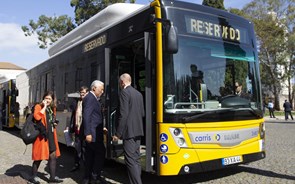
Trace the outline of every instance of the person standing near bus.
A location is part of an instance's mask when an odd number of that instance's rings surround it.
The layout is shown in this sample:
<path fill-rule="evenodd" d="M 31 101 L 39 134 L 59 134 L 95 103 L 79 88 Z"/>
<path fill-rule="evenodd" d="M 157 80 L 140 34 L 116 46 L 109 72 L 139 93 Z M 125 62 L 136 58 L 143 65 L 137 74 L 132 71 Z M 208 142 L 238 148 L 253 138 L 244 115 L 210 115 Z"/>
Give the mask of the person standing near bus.
<path fill-rule="evenodd" d="M 118 139 L 123 139 L 123 144 L 125 163 L 127 167 L 128 172 L 129 180 L 131 184 L 142 184 L 141 177 L 140 150 L 140 144 L 141 136 L 143 136 L 143 118 L 145 114 L 142 94 L 131 86 L 131 75 L 125 73 L 120 76 L 120 83 L 121 91 L 119 99 L 119 111 L 118 126 L 115 134 L 113 137 L 113 141 L 118 141 Z"/>
<path fill-rule="evenodd" d="M 271 99 L 268 103 L 268 106 L 270 118 L 275 118 L 274 111 L 274 105 Z"/>
<path fill-rule="evenodd" d="M 82 101 L 83 99 L 86 95 L 88 91 L 88 87 L 84 86 L 82 86 L 79 91 L 80 97 L 73 105 L 73 109 L 70 124 L 70 132 L 74 134 L 74 145 L 75 149 L 74 164 L 73 169 L 72 167 L 71 172 L 73 172 L 79 169 L 80 167 L 80 163 L 82 156 L 82 148 L 80 136 L 80 129 L 82 122 Z"/>
<path fill-rule="evenodd" d="M 37 178 L 38 169 L 42 160 L 48 160 L 49 170 L 50 174 L 49 183 L 59 183 L 64 182 L 60 178 L 56 176 L 56 159 L 61 155 L 60 152 L 56 131 L 56 127 L 58 122 L 55 117 L 56 111 L 54 100 L 54 93 L 51 91 L 47 91 L 44 95 L 41 103 L 34 106 L 34 115 L 33 113 L 34 119 L 38 122 L 37 127 L 41 130 L 39 135 L 33 144 L 32 149 L 32 158 L 33 162 L 32 167 L 32 176 L 29 182 L 36 184 L 40 183 Z"/>
<path fill-rule="evenodd" d="M 105 156 L 105 149 L 103 141 L 104 128 L 103 122 L 103 118 L 101 104 L 99 100 L 104 91 L 104 83 L 98 80 L 96 80 L 91 83 L 90 92 L 83 98 L 82 109 L 82 123 L 81 128 L 80 137 L 84 143 L 82 143 L 85 148 L 84 159 L 85 157 L 85 171 L 84 175 L 83 184 L 88 184 L 92 179 L 96 183 L 100 182 L 101 183 L 105 183 L 105 180 L 101 176 L 101 172 L 103 167 Z"/>
<path fill-rule="evenodd" d="M 26 106 L 23 110 L 23 119 L 26 119 L 29 113 L 29 106 Z"/>
<path fill-rule="evenodd" d="M 289 114 L 291 118 L 293 121 L 293 117 L 291 112 L 292 108 L 292 107 L 291 103 L 286 100 L 285 101 L 283 105 L 285 114 L 285 120 L 289 120 L 288 119 Z"/>

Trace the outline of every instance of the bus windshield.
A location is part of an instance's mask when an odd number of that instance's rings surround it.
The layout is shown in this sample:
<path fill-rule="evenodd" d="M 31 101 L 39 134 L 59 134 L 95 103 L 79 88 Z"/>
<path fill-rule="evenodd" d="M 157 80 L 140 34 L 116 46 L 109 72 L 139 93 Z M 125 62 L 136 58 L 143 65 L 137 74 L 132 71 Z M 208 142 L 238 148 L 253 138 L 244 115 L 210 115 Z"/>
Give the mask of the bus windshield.
<path fill-rule="evenodd" d="M 258 75 L 255 50 L 247 45 L 229 43 L 220 41 L 201 39 L 191 36 L 185 36 L 179 36 L 179 48 L 178 53 L 172 56 L 167 54 L 164 59 L 164 119 L 168 122 L 182 121 L 187 122 L 205 121 L 209 117 L 210 121 L 219 120 L 241 120 L 256 117 L 260 117 L 261 107 L 259 86 L 257 75 Z"/>

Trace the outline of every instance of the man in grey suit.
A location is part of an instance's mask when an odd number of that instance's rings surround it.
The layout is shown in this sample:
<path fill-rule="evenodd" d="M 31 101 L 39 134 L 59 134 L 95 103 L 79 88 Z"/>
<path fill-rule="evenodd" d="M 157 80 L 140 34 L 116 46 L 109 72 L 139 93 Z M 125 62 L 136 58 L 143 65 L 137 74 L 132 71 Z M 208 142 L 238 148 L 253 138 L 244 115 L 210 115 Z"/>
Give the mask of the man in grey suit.
<path fill-rule="evenodd" d="M 120 76 L 120 87 L 122 88 L 119 99 L 119 114 L 117 131 L 113 137 L 113 141 L 118 141 L 118 139 L 123 139 L 123 145 L 125 161 L 128 171 L 129 180 L 131 184 L 142 184 L 141 177 L 140 150 L 140 140 L 143 135 L 143 118 L 145 113 L 144 109 L 143 98 L 140 92 L 139 92 L 131 86 L 131 78 L 129 74 L 125 73 Z"/>
<path fill-rule="evenodd" d="M 82 141 L 84 141 L 85 153 L 84 152 L 85 162 L 85 172 L 83 182 L 83 184 L 89 184 L 90 180 L 94 180 L 94 183 L 103 183 L 106 181 L 100 176 L 103 167 L 105 156 L 105 149 L 103 141 L 103 121 L 101 105 L 99 101 L 100 96 L 103 94 L 104 88 L 104 83 L 98 80 L 92 82 L 90 89 L 92 90 L 83 98 L 82 109 L 82 120 L 81 131 L 80 135 L 82 136 Z"/>

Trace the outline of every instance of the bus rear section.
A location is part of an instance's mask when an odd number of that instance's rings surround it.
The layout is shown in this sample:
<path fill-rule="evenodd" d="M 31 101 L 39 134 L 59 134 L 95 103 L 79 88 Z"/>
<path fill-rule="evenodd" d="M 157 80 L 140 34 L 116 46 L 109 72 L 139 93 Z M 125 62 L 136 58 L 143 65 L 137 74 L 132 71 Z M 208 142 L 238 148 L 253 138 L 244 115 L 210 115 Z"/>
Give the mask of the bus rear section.
<path fill-rule="evenodd" d="M 0 111 L 1 115 L 0 114 L 2 126 L 8 128 L 12 128 L 19 125 L 19 104 L 16 100 L 16 98 L 18 95 L 18 91 L 16 87 L 16 84 L 15 79 L 11 79 L 11 80 L 4 82 L 0 84 L 0 102 L 1 108 L 0 106 L 1 112 Z"/>
<path fill-rule="evenodd" d="M 219 122 L 203 123 L 189 123 L 185 124 L 181 123 L 173 124 L 159 124 L 159 150 L 160 154 L 159 159 L 160 175 L 173 175 L 195 173 L 225 168 L 239 164 L 243 164 L 265 158 L 264 137 L 265 132 L 264 128 L 263 119 L 259 119 L 252 121 Z"/>

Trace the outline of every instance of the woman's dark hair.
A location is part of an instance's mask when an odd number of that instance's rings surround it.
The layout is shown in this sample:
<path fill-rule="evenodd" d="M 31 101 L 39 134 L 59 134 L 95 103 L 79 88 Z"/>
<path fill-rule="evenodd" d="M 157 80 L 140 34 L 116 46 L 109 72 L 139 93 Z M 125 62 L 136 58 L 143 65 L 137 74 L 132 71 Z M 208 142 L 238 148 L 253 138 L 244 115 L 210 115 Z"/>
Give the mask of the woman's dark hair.
<path fill-rule="evenodd" d="M 43 96 L 42 100 L 44 100 L 46 96 L 51 96 L 52 97 L 52 101 L 50 105 L 52 108 L 55 107 L 55 96 L 53 91 L 46 91 Z"/>

